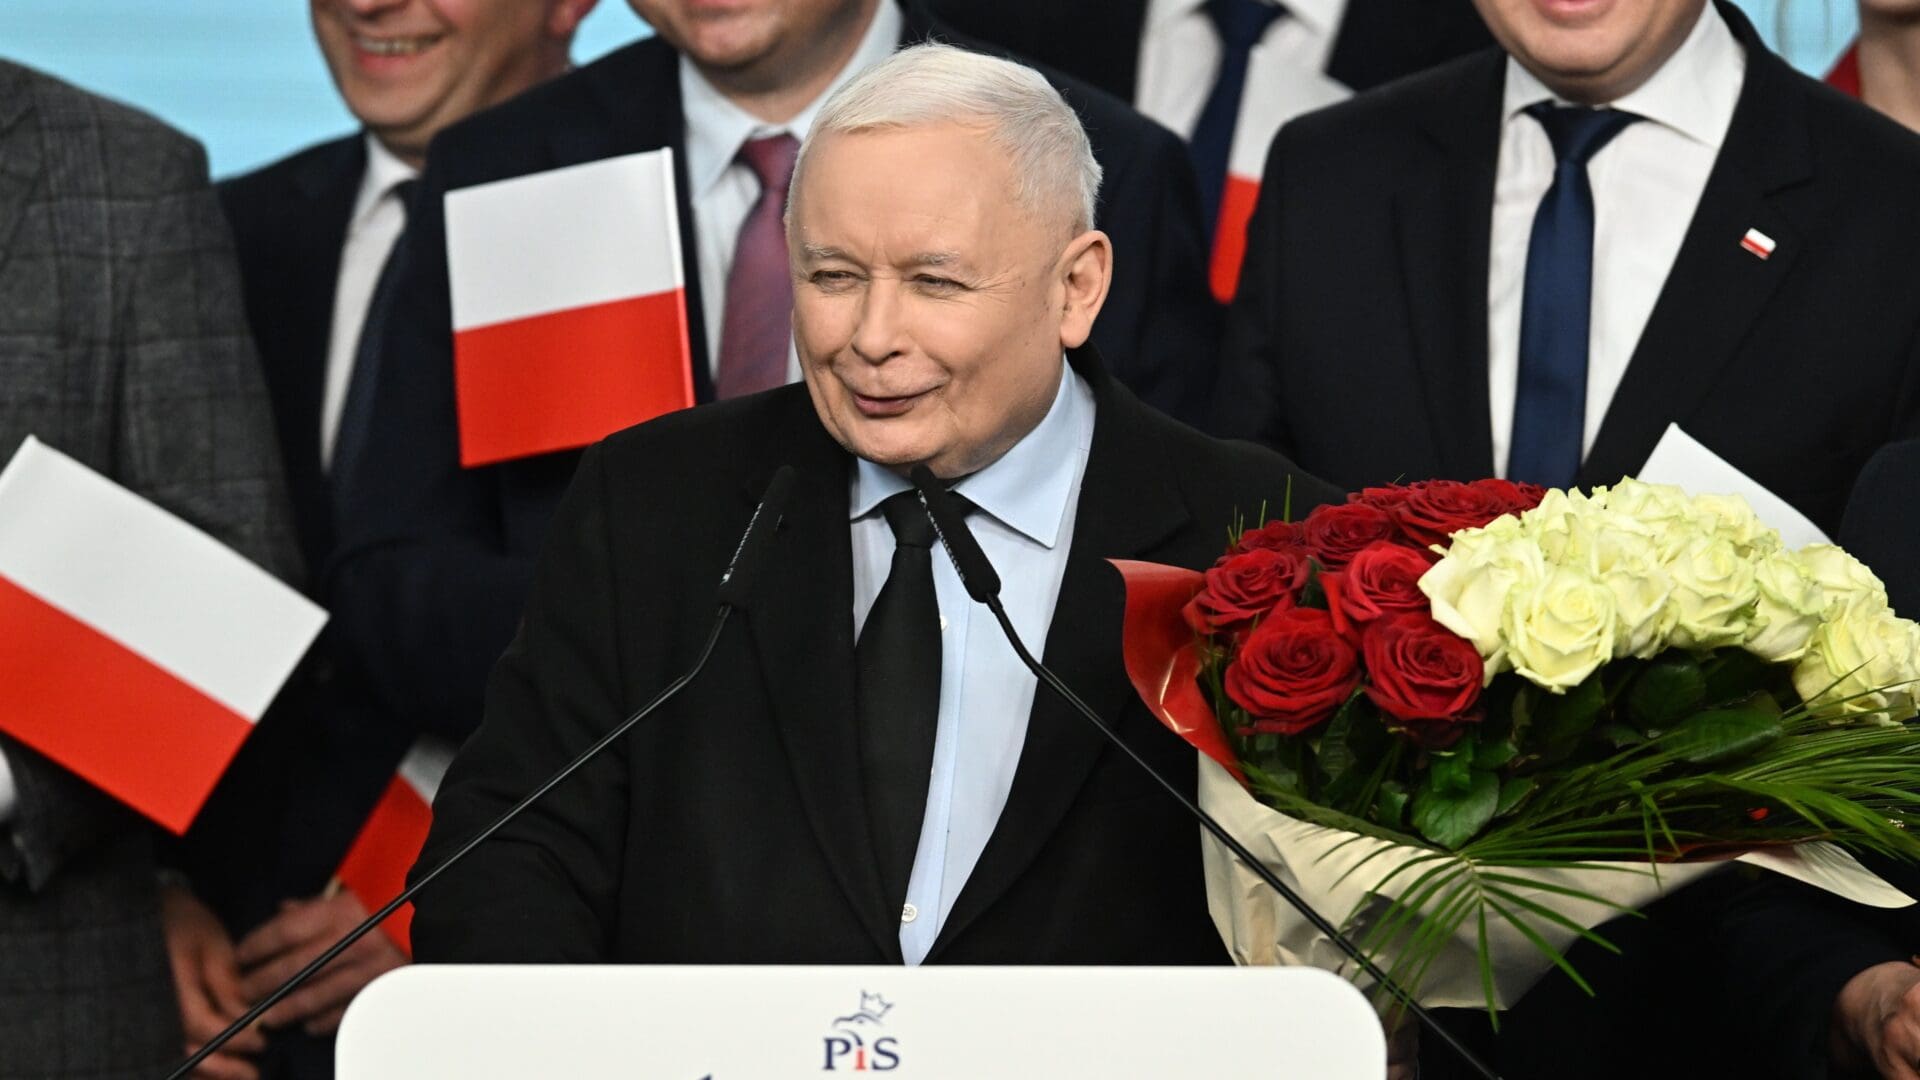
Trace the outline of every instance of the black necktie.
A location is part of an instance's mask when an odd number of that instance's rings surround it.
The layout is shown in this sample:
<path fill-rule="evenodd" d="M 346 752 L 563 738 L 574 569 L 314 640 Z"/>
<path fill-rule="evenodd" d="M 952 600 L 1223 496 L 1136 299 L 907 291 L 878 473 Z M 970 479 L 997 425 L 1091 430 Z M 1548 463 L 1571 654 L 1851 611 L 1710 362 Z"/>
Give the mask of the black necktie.
<path fill-rule="evenodd" d="M 1233 138 L 1244 90 L 1252 51 L 1273 21 L 1285 14 L 1285 7 L 1262 0 L 1205 0 L 1204 11 L 1213 22 L 1221 40 L 1222 52 L 1218 76 L 1196 123 L 1189 145 L 1200 189 L 1204 222 L 1210 232 L 1215 226 L 1226 178 Z"/>
<path fill-rule="evenodd" d="M 931 563 L 935 532 L 916 491 L 906 491 L 885 499 L 880 506 L 893 532 L 896 545 L 887 579 L 875 600 L 856 645 L 857 709 L 861 766 L 876 852 L 889 904 L 898 909 L 905 901 L 929 788 L 941 682 L 941 625 Z"/>
<path fill-rule="evenodd" d="M 370 425 L 381 352 L 380 346 L 399 277 L 398 268 L 406 242 L 404 227 L 401 235 L 396 238 L 378 277 L 362 322 L 334 446 L 334 453 L 328 473 L 336 506 L 365 445 Z M 410 179 L 398 183 L 394 189 L 407 220 L 411 218 L 411 198 L 418 185 L 418 180 Z"/>
<path fill-rule="evenodd" d="M 1590 335 L 1594 215 L 1593 195 L 1586 165 L 1622 129 L 1639 119 L 1638 115 L 1607 109 L 1559 106 L 1544 101 L 1525 110 L 1545 128 L 1558 158 L 1555 175 L 1537 210 L 1530 237 L 1522 303 L 1518 380 L 1507 474 L 1510 479 L 1563 489 L 1573 484 L 1580 468 L 1584 435 Z"/>

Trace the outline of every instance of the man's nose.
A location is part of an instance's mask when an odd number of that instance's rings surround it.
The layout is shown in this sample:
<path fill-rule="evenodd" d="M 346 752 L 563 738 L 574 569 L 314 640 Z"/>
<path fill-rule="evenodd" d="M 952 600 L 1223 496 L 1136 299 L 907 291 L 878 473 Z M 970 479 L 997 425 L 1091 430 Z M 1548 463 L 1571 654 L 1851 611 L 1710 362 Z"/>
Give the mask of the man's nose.
<path fill-rule="evenodd" d="M 901 283 L 888 279 L 877 279 L 867 289 L 859 314 L 859 320 L 851 341 L 852 350 L 865 361 L 877 364 L 904 350 L 905 328 L 905 301 Z"/>

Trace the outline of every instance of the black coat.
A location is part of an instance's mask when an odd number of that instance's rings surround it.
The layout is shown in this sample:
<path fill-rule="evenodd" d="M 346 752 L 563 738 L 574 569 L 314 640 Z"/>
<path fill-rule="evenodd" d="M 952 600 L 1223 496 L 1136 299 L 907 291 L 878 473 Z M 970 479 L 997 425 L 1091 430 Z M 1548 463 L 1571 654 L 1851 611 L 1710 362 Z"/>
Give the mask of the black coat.
<path fill-rule="evenodd" d="M 936 15 L 958 29 L 1080 78 L 1125 101 L 1136 99 L 1139 54 L 1149 0 L 931 0 Z M 1491 37 L 1469 0 L 1349 0 L 1324 69 L 1329 77 L 1359 92 L 1491 45 Z"/>
<path fill-rule="evenodd" d="M 1792 69 L 1765 49 L 1745 17 L 1723 3 L 1721 11 L 1748 51 L 1747 73 L 1730 128 L 1679 253 L 1580 474 L 1581 485 L 1611 483 L 1641 467 L 1672 421 L 1828 530 L 1835 530 L 1855 476 L 1880 444 L 1920 433 L 1920 271 L 1902 239 L 1920 234 L 1920 138 Z M 1493 474 L 1487 380 L 1488 258 L 1505 55 L 1493 49 L 1295 121 L 1282 130 L 1270 152 L 1222 363 L 1215 422 L 1221 433 L 1257 438 L 1342 486 L 1431 477 L 1474 478 Z M 1739 246 L 1750 227 L 1778 242 L 1770 258 L 1758 259 Z"/>
<path fill-rule="evenodd" d="M 448 851 L 692 663 L 715 611 L 714 587 L 771 473 L 782 463 L 797 469 L 797 486 L 748 609 L 726 628 L 704 677 L 418 899 L 413 931 L 417 956 L 432 961 L 899 963 L 899 913 L 885 904 L 867 827 L 854 724 L 854 636 L 848 490 L 853 459 L 821 427 L 804 388 L 795 386 L 662 418 L 610 438 L 588 453 L 554 524 L 521 631 L 490 679 L 485 721 L 454 764 L 439 794 L 423 865 Z M 1227 959 L 1206 910 L 1197 827 L 1184 811 L 1056 697 L 1039 691 L 1005 810 L 928 958 L 947 963 L 1218 963 Z M 1151 717 L 1126 680 L 1119 647 L 1124 591 L 1109 556 L 1205 567 L 1219 555 L 1231 515 L 1279 498 L 1291 477 L 1298 511 L 1338 496 L 1267 450 L 1209 439 L 1145 407 L 1083 352 L 1074 363 L 1094 388 L 1097 416 L 1065 573 L 1044 651 L 1045 661 L 1139 750 L 1192 794 L 1196 754 Z"/>
<path fill-rule="evenodd" d="M 401 258 L 407 259 L 382 345 L 378 390 L 368 439 L 342 512 L 342 547 L 329 583 L 328 605 L 351 641 L 367 643 L 362 656 L 394 708 L 427 728 L 460 738 L 477 722 L 484 675 L 513 633 L 540 539 L 579 457 L 577 452 L 551 454 L 470 470 L 459 466 L 442 196 L 450 189 L 669 146 L 685 172 L 677 54 L 661 40 L 640 42 L 451 128 L 436 138 Z M 1058 84 L 1083 117 L 1107 176 L 1097 222 L 1113 236 L 1116 252 L 1115 282 L 1093 336 L 1119 378 L 1156 406 L 1191 413 L 1210 388 L 1217 307 L 1207 292 L 1204 249 L 1192 173 L 1176 137 L 1091 88 L 1062 78 Z M 711 395 L 694 242 L 682 243 L 695 386 L 702 400 Z M 694 235 L 685 175 L 677 180 L 682 237 Z M 937 33 L 909 4 L 907 41 Z"/>

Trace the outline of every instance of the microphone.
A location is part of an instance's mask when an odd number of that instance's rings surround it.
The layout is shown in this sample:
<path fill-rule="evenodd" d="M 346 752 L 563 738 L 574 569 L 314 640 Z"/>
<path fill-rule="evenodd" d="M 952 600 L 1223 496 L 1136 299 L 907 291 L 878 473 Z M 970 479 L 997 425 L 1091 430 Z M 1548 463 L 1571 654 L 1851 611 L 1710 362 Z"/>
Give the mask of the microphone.
<path fill-rule="evenodd" d="M 1019 659 L 1044 684 L 1061 697 L 1180 804 L 1182 808 L 1320 932 L 1326 935 L 1369 976 L 1462 1058 L 1474 1072 L 1490 1080 L 1499 1080 L 1498 1076 L 1382 970 L 1360 948 L 1271 871 L 1210 814 L 1206 812 L 1126 742 L 1105 720 L 1030 652 L 1014 628 L 999 598 L 1000 579 L 967 525 L 954 497 L 924 463 L 911 469 L 910 477 L 971 599 L 988 606 Z"/>
<path fill-rule="evenodd" d="M 706 638 L 694 664 L 608 732 L 428 871 L 191 1055 L 168 1075 L 166 1080 L 180 1080 L 280 1001 L 288 996 L 445 872 L 690 684 L 707 663 L 731 612 L 751 606 L 753 582 L 768 556 L 774 532 L 782 516 L 794 484 L 794 468 L 783 464 L 774 474 L 733 555 L 717 589 L 718 608 Z"/>

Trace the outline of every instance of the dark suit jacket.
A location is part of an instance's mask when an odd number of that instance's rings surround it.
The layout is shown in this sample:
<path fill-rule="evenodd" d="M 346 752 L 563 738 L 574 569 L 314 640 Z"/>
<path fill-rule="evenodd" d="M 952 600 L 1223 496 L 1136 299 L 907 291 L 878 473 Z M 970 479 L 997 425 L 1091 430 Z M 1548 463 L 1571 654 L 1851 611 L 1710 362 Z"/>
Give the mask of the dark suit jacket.
<path fill-rule="evenodd" d="M 1611 483 L 1641 467 L 1671 421 L 1832 531 L 1860 466 L 1882 443 L 1920 433 L 1920 286 L 1911 254 L 1888 238 L 1920 236 L 1920 140 L 1883 117 L 1794 71 L 1764 48 L 1744 16 L 1720 5 L 1749 54 L 1745 81 L 1731 126 L 1686 237 L 1579 477 L 1582 485 Z M 1342 486 L 1427 477 L 1480 477 L 1493 473 L 1487 384 L 1488 252 L 1505 56 L 1493 49 L 1295 121 L 1280 132 L 1270 153 L 1223 360 L 1215 421 L 1222 433 L 1257 438 Z M 1739 247 L 1749 227 L 1778 241 L 1771 258 L 1762 261 Z"/>
<path fill-rule="evenodd" d="M 478 183 L 683 143 L 677 56 L 662 40 L 642 41 L 444 132 L 435 141 L 402 257 L 408 260 L 383 345 L 380 380 L 362 475 L 349 476 L 342 544 L 327 596 L 345 639 L 367 644 L 363 656 L 395 710 L 431 729 L 461 738 L 478 719 L 484 674 L 509 639 L 526 593 L 534 553 L 579 455 L 553 454 L 465 471 L 458 464 L 442 195 Z M 1207 291 L 1203 242 L 1190 168 L 1176 138 L 1093 89 L 1063 78 L 1058 84 L 1083 117 L 1107 176 L 1098 221 L 1114 238 L 1117 256 L 1115 283 L 1093 336 L 1120 376 L 1151 402 L 1171 409 L 1206 391 L 1215 307 Z M 694 242 L 683 243 L 695 382 L 703 398 L 710 393 Z M 922 40 L 935 30 L 909 5 L 907 40 Z M 694 231 L 684 175 L 678 181 L 682 236 Z"/>
<path fill-rule="evenodd" d="M 9 458 L 29 433 L 213 535 L 282 577 L 297 578 L 299 558 L 290 532 L 265 396 L 242 314 L 232 250 L 198 144 L 154 119 L 22 67 L 0 61 L 0 458 Z M 19 793 L 15 815 L 0 831 L 0 1077 L 105 1079 L 159 1076 L 180 1054 L 178 1014 L 157 918 L 152 830 L 126 808 L 47 760 L 0 735 Z"/>
<path fill-rule="evenodd" d="M 714 611 L 714 587 L 772 471 L 791 463 L 799 479 L 749 608 L 726 628 L 703 678 L 420 897 L 412 929 L 419 958 L 438 961 L 900 963 L 898 911 L 884 904 L 856 763 L 848 454 L 821 428 L 804 387 L 794 386 L 669 416 L 612 437 L 588 453 L 555 521 L 522 629 L 490 680 L 486 718 L 441 787 L 423 865 L 443 855 L 693 662 Z M 1004 813 L 928 958 L 949 963 L 1212 963 L 1226 960 L 1206 910 L 1195 823 L 1054 695 L 1038 693 Z M 1314 506 L 1338 495 L 1263 449 L 1211 440 L 1145 407 L 1082 351 L 1074 362 L 1095 390 L 1096 420 L 1067 567 L 1044 650 L 1047 664 L 1191 795 L 1195 753 L 1151 718 L 1127 682 L 1118 646 L 1124 593 L 1109 556 L 1205 567 L 1221 553 L 1224 522 L 1282 492 L 1293 474 L 1295 499 Z"/>
<path fill-rule="evenodd" d="M 1142 0 L 930 0 L 936 15 L 956 28 L 1073 75 L 1129 102 L 1136 99 L 1139 53 L 1149 2 Z M 1349 0 L 1324 71 L 1328 76 L 1359 92 L 1489 46 L 1493 40 L 1469 0 Z"/>
<path fill-rule="evenodd" d="M 1836 541 L 1873 569 L 1885 583 L 1893 611 L 1909 619 L 1920 617 L 1920 440 L 1908 440 L 1883 447 L 1864 467 L 1855 486 Z"/>

